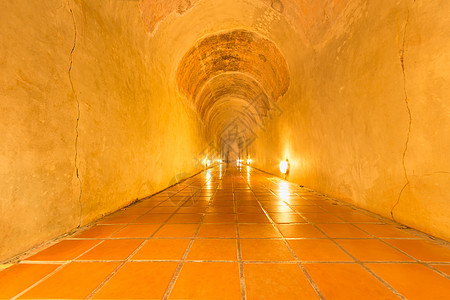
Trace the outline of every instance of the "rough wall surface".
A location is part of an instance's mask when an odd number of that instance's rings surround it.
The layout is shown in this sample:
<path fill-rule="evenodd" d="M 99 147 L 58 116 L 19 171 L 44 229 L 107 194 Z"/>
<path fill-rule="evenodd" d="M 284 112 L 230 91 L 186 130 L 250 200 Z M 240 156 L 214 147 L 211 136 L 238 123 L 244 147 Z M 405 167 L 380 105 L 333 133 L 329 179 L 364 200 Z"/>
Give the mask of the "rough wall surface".
<path fill-rule="evenodd" d="M 450 50 L 450 23 L 446 15 L 450 7 L 449 1 L 365 1 L 351 18 L 346 18 L 348 25 L 329 24 L 338 34 L 325 35 L 326 39 L 306 47 L 299 53 L 296 61 L 290 60 L 291 77 L 298 79 L 279 103 L 283 115 L 271 119 L 264 132 L 260 132 L 250 151 L 256 166 L 279 175 L 278 163 L 286 158 L 290 159 L 291 169 L 288 179 L 378 213 L 415 228 L 450 241 L 450 161 L 447 156 L 450 151 Z M 342 27 L 347 30 L 339 32 Z"/>
<path fill-rule="evenodd" d="M 164 64 L 171 60 L 170 53 L 161 58 L 161 52 L 155 51 L 156 45 L 146 33 L 140 15 L 139 2 L 123 1 L 33 1 L 22 3 L 7 0 L 0 3 L 0 107 L 2 114 L 0 124 L 0 260 L 13 256 L 35 245 L 88 223 L 137 199 L 154 193 L 168 186 L 174 176 L 180 173 L 193 173 L 201 169 L 194 159 L 205 145 L 204 128 L 195 112 L 177 92 L 174 74 L 170 74 Z"/>
<path fill-rule="evenodd" d="M 242 127 L 249 127 L 243 138 L 256 167 L 275 173 L 281 160 L 289 158 L 291 165 L 290 180 L 381 214 L 444 239 L 450 240 L 450 161 L 446 156 L 450 149 L 449 46 L 448 1 L 329 0 L 325 1 L 292 0 L 57 0 L 20 2 L 9 0 L 0 3 L 0 106 L 2 113 L 0 124 L 0 261 L 39 243 L 71 230 L 167 186 L 176 174 L 194 172 L 202 168 L 198 161 L 221 130 L 236 114 Z M 203 72 L 208 81 L 195 98 L 187 93 L 191 88 L 176 72 L 194 67 L 201 78 Z M 212 37 L 222 37 L 220 47 L 196 47 Z M 232 31 L 248 37 L 244 43 L 227 38 Z M 245 111 L 248 102 L 264 103 L 264 108 Z M 237 65 L 229 71 L 229 63 L 246 62 Z M 263 94 L 259 102 L 251 98 Z"/>

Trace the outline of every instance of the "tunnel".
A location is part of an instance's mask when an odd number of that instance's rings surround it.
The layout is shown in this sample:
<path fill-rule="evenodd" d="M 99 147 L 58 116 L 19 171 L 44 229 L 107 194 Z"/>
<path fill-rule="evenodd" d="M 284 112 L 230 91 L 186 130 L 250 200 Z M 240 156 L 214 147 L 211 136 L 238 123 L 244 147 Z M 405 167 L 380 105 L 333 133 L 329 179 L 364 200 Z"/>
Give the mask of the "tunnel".
<path fill-rule="evenodd" d="M 440 299 L 446 299 L 450 293 L 450 42 L 449 1 L 289 0 L 69 0 L 23 1 L 4 0 L 0 5 L 0 173 L 0 299 Z"/>

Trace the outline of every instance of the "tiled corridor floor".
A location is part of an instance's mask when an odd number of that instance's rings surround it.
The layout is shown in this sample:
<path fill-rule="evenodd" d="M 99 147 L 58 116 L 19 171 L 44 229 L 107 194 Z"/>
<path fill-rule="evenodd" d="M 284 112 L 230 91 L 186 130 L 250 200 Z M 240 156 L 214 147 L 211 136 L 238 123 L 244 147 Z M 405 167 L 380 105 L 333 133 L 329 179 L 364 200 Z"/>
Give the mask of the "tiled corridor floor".
<path fill-rule="evenodd" d="M 61 240 L 24 258 L 19 263 L 0 271 L 0 298 L 84 298 L 107 299 L 121 298 L 170 299 L 382 299 L 398 298 L 417 299 L 450 299 L 450 249 L 448 244 L 377 216 L 325 197 L 309 190 L 268 175 L 246 166 L 239 168 L 222 165 L 202 173 L 152 197 L 99 220 L 91 227 Z"/>

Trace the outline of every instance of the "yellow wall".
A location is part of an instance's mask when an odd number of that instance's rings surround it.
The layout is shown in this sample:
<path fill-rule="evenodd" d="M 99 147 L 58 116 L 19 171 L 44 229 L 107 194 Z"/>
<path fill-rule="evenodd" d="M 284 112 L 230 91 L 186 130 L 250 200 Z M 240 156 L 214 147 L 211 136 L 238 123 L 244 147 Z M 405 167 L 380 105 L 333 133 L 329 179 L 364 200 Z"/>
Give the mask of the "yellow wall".
<path fill-rule="evenodd" d="M 70 1 L 76 24 L 76 37 L 71 74 L 75 95 L 72 91 L 69 74 L 75 31 L 67 1 L 60 0 L 19 2 L 10 0 L 0 3 L 0 107 L 2 114 L 0 123 L 0 260 L 10 257 L 44 241 L 83 225 L 132 202 L 167 187 L 176 174 L 196 172 L 202 168 L 194 159 L 206 144 L 204 129 L 196 114 L 176 90 L 175 77 L 165 65 L 171 58 L 171 53 L 161 53 L 144 28 L 137 2 L 121 1 Z M 76 174 L 76 166 L 79 171 L 79 181 Z M 78 102 L 80 111 L 78 124 Z"/>
<path fill-rule="evenodd" d="M 449 23 L 447 15 L 450 3 L 446 1 L 331 0 L 327 1 L 292 0 L 276 1 L 268 0 L 145 0 L 134 1 L 112 0 L 77 0 L 19 1 L 7 0 L 0 3 L 0 145 L 0 260 L 13 256 L 35 245 L 69 231 L 167 186 L 177 173 L 191 174 L 203 168 L 196 160 L 214 137 L 198 116 L 195 107 L 179 89 L 176 78 L 180 61 L 199 40 L 225 31 L 240 30 L 252 32 L 274 44 L 283 56 L 289 71 L 289 89 L 277 102 L 282 112 L 266 119 L 266 125 L 249 149 L 255 166 L 276 174 L 280 160 L 289 157 L 292 169 L 290 180 L 389 217 L 392 207 L 395 220 L 445 239 L 450 240 L 450 162 L 446 154 L 450 152 Z M 261 83 L 269 77 L 261 73 Z"/>
<path fill-rule="evenodd" d="M 260 132 L 250 151 L 256 166 L 279 175 L 278 163 L 286 158 L 290 159 L 291 171 L 288 179 L 334 197 L 347 201 L 390 218 L 392 209 L 395 220 L 441 238 L 450 240 L 450 135 L 450 50 L 450 20 L 447 15 L 450 5 L 449 1 L 364 1 L 353 16 L 346 19 L 347 24 L 331 24 L 333 30 L 309 45 L 293 46 L 298 52 L 286 50 L 292 77 L 296 79 L 285 96 L 279 103 L 282 112 L 281 116 L 272 118 L 264 132 Z"/>

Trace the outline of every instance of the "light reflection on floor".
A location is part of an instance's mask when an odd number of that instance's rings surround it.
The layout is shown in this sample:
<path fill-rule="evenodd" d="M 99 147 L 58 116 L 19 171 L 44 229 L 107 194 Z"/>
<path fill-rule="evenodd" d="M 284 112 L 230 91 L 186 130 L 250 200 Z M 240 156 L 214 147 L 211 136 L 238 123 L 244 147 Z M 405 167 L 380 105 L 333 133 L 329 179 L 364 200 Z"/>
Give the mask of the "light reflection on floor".
<path fill-rule="evenodd" d="M 342 298 L 373 299 L 406 297 L 423 299 L 446 298 L 450 293 L 450 251 L 447 244 L 373 214 L 323 196 L 313 191 L 268 175 L 245 165 L 223 165 L 210 169 L 152 197 L 99 220 L 92 226 L 24 259 L 18 264 L 0 271 L 0 298 L 100 298 L 249 299 L 289 299 Z"/>

